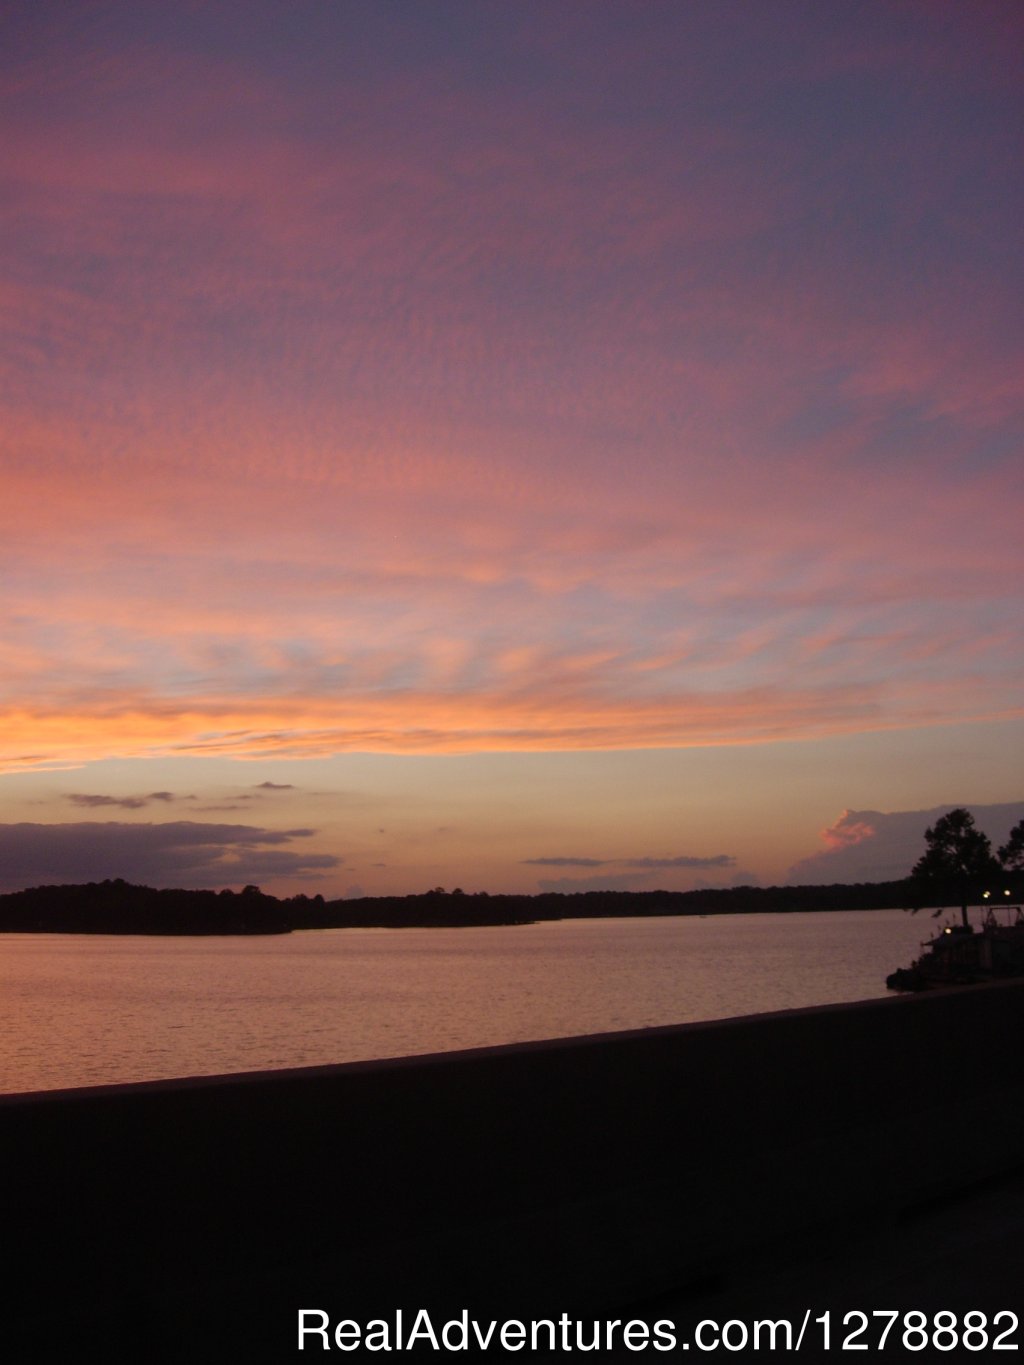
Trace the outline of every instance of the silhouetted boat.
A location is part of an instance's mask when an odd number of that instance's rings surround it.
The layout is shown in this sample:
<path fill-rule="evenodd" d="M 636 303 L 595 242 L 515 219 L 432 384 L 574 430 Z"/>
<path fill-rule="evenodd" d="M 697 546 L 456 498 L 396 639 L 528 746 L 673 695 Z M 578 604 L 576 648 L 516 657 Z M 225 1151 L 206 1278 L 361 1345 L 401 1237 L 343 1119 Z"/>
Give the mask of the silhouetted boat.
<path fill-rule="evenodd" d="M 925 951 L 907 968 L 900 968 L 886 978 L 887 989 L 904 991 L 917 991 L 945 986 L 969 984 L 1024 975 L 1024 917 L 1021 907 L 1013 907 L 1016 917 L 1012 923 L 998 923 L 991 912 L 978 932 L 972 926 L 949 925 L 924 945 Z"/>

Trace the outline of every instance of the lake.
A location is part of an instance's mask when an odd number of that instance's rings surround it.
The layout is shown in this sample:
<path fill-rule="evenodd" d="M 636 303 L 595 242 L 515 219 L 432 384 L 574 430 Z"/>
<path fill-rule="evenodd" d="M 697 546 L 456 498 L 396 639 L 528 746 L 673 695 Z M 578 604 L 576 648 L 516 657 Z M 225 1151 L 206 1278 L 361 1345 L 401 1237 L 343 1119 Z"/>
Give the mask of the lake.
<path fill-rule="evenodd" d="M 509 927 L 317 930 L 270 937 L 202 938 L 0 934 L 0 1090 L 11 1092 L 349 1061 L 669 1024 L 884 996 L 886 974 L 910 961 L 936 926 L 932 918 L 891 911 L 572 920 Z"/>

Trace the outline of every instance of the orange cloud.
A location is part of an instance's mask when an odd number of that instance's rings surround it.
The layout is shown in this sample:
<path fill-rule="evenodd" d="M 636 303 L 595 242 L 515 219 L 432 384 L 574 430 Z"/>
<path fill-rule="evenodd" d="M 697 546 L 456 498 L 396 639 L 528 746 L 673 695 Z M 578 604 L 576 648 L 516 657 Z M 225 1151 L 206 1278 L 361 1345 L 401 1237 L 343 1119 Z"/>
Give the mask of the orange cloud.
<path fill-rule="evenodd" d="M 1018 426 L 1023 373 L 1008 275 L 1013 158 L 1000 122 L 1011 87 L 996 13 L 964 13 L 948 26 L 876 17 L 866 30 L 826 7 L 795 47 L 753 16 L 758 41 L 738 49 L 711 11 L 659 8 L 629 37 L 599 20 L 566 43 L 564 15 L 456 20 L 467 45 L 397 58 L 370 11 L 341 43 L 333 11 L 298 23 L 287 53 L 262 46 L 256 24 L 226 50 L 201 6 L 176 23 L 114 4 L 111 26 L 25 20 L 34 38 L 6 52 L 4 165 L 13 207 L 0 356 L 1 701 L 7 766 L 76 763 L 107 754 L 416 751 L 746 743 L 1015 714 L 1021 655 L 1014 586 L 1020 575 Z M 972 133 L 949 102 L 950 72 L 990 96 Z M 531 79 L 483 87 L 473 55 L 491 45 Z M 910 51 L 928 55 L 913 84 L 902 79 Z M 722 99 L 721 69 L 735 71 L 736 101 Z"/>
<path fill-rule="evenodd" d="M 520 680 L 505 692 L 477 688 L 461 696 L 427 691 L 388 694 L 351 690 L 343 698 L 278 696 L 251 701 L 206 699 L 201 705 L 177 705 L 172 698 L 141 698 L 123 694 L 80 698 L 71 708 L 8 708 L 2 715 L 0 771 L 70 767 L 111 756 L 218 755 L 247 759 L 320 757 L 344 752 L 447 753 L 581 749 L 624 749 L 753 743 L 824 736 L 1021 713 L 1020 707 L 1000 706 L 973 688 L 951 699 L 946 688 L 916 688 L 895 696 L 848 686 L 819 690 L 763 687 L 705 695 L 682 693 L 642 698 L 593 695 L 580 682 L 572 668 L 553 680 L 550 673 Z"/>

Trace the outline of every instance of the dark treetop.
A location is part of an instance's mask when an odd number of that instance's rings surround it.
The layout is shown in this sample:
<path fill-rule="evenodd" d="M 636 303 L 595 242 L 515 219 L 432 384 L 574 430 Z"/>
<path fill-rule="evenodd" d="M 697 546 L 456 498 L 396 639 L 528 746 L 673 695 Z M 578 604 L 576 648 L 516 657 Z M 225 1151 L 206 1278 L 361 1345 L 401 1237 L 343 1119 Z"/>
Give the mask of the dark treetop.
<path fill-rule="evenodd" d="M 0 931 L 162 934 L 260 934 L 312 928 L 450 926 L 513 924 L 567 918 L 628 917 L 895 908 L 913 905 L 913 885 L 908 881 L 819 886 L 741 887 L 687 891 L 599 891 L 529 895 L 493 895 L 436 889 L 417 895 L 326 901 L 321 896 L 278 899 L 250 885 L 241 892 L 200 890 L 157 890 L 116 879 L 82 885 L 51 885 L 0 895 Z"/>

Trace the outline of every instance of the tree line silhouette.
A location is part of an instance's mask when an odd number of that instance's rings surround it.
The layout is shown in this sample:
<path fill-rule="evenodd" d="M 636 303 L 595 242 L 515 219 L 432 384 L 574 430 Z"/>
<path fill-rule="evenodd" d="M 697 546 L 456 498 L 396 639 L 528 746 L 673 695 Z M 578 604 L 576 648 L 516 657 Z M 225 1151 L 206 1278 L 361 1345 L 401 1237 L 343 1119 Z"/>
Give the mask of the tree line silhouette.
<path fill-rule="evenodd" d="M 547 892 L 532 895 L 473 893 L 436 887 L 420 894 L 327 900 L 321 895 L 277 898 L 250 884 L 241 891 L 155 889 L 118 878 L 84 884 L 45 885 L 0 895 L 0 932 L 57 932 L 212 935 L 285 933 L 300 929 L 362 927 L 443 927 L 505 925 L 559 919 L 802 912 L 959 906 L 966 925 L 968 905 L 1015 899 L 1024 897 L 1024 821 L 1019 822 L 996 854 L 968 811 L 957 807 L 925 831 L 926 850 L 906 878 L 891 881 L 760 887 L 742 886 L 690 890 Z"/>
<path fill-rule="evenodd" d="M 283 933 L 304 929 L 358 927 L 445 927 L 507 925 L 572 918 L 614 918 L 911 908 L 911 885 L 908 880 L 874 883 L 708 889 L 689 891 L 590 891 L 577 893 L 505 894 L 446 892 L 438 887 L 421 894 L 325 901 L 322 896 L 279 899 L 251 887 L 242 892 L 199 890 L 158 890 L 117 880 L 98 883 L 42 886 L 0 896 L 0 932 L 55 932 L 210 935 Z"/>

